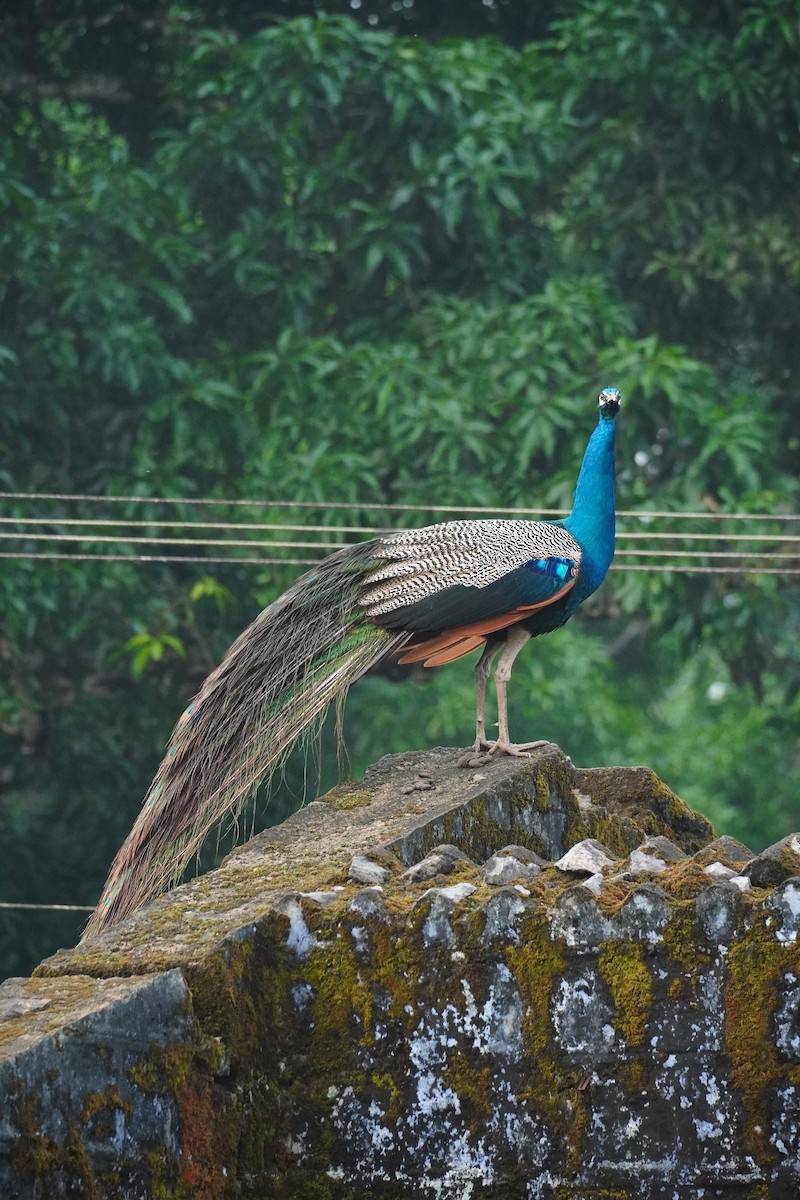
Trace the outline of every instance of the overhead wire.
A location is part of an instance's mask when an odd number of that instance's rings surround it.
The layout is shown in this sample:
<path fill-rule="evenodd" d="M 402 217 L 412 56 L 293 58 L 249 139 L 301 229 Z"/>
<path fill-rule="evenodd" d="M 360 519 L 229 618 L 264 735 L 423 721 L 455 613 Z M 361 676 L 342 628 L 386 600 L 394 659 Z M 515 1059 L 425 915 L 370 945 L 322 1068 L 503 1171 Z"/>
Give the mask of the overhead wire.
<path fill-rule="evenodd" d="M 378 526 L 327 525 L 244 522 L 164 521 L 138 521 L 114 519 L 92 519 L 49 517 L 0 517 L 0 525 L 89 527 L 98 528 L 174 529 L 179 528 L 248 531 L 298 532 L 338 534 L 356 533 L 375 536 L 396 531 L 396 527 Z M 800 543 L 800 535 L 781 533 L 700 533 L 651 531 L 641 532 L 617 532 L 617 540 L 631 539 L 759 542 L 768 541 Z M 0 539 L 33 539 L 55 538 L 60 535 L 44 535 L 33 533 L 9 533 L 0 531 Z M 249 538 L 246 544 L 327 546 L 320 542 L 299 543 L 257 542 Z M 134 541 L 132 537 L 104 538 L 87 534 L 73 540 L 101 541 L 106 540 Z M 218 542 L 203 539 L 201 544 L 240 544 L 225 539 Z M 784 518 L 800 521 L 800 517 Z M 68 540 L 65 534 L 60 540 Z M 202 539 L 190 539 L 198 543 Z M 159 539 L 147 538 L 150 542 Z"/>
<path fill-rule="evenodd" d="M 306 508 L 322 510 L 340 509 L 355 511 L 446 512 L 493 513 L 520 513 L 547 516 L 567 516 L 567 510 L 562 508 L 549 508 L 451 505 L 337 501 L 255 500 L 236 498 L 190 497 L 165 497 L 130 495 L 100 495 L 77 493 L 60 493 L 0 492 L 0 502 L 13 499 L 27 501 L 52 500 L 97 503 L 125 503 L 195 505 L 242 506 L 266 508 Z M 717 511 L 687 512 L 642 509 L 638 510 L 617 510 L 617 517 L 641 518 L 647 520 L 657 518 L 729 520 L 777 520 L 795 521 L 800 519 L 795 513 L 752 513 L 740 512 L 728 513 Z"/>
<path fill-rule="evenodd" d="M 170 553 L 96 552 L 79 547 L 102 546 L 150 547 L 154 551 L 170 549 L 192 550 L 250 549 L 254 551 L 313 550 L 325 555 L 347 545 L 349 535 L 378 536 L 391 532 L 393 527 L 363 524 L 203 520 L 180 518 L 154 521 L 111 517 L 79 517 L 54 514 L 47 516 L 0 516 L 0 541 L 16 546 L 13 550 L 0 550 L 0 559 L 71 561 L 127 561 L 139 563 L 199 563 L 209 565 L 309 566 L 320 560 L 310 556 L 235 555 Z M 772 530 L 753 532 L 624 529 L 616 536 L 621 544 L 613 570 L 692 574 L 721 574 L 746 569 L 750 574 L 800 575 L 800 554 L 785 551 L 800 542 L 800 534 Z M 485 514 L 498 513 L 533 516 L 565 516 L 565 509 L 492 508 L 485 506 L 408 505 L 377 503 L 303 501 L 123 496 L 102 497 L 84 494 L 0 492 L 0 501 L 78 503 L 239 506 L 326 511 Z M 730 521 L 755 523 L 800 521 L 795 513 L 756 514 L 713 511 L 684 513 L 672 510 L 620 510 L 621 521 L 637 520 L 647 527 L 654 521 Z M 229 534 L 325 534 L 327 540 L 272 537 L 193 536 L 200 532 Z M 76 551 L 30 549 L 38 543 L 75 545 Z M 722 543 L 730 548 L 686 549 L 686 543 L 702 543 L 705 548 Z M 192 536 L 173 536 L 181 531 Z"/>

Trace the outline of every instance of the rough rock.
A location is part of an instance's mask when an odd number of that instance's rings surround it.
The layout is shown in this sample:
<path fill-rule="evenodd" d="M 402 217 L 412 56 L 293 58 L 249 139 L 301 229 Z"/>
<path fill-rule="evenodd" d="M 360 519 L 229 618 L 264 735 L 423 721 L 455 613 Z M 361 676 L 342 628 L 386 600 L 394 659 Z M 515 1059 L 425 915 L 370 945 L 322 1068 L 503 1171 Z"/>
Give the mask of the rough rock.
<path fill-rule="evenodd" d="M 0 986 L 0 1194 L 13 1200 L 147 1200 L 170 1196 L 211 1200 L 480 1200 L 671 1200 L 702 1196 L 795 1200 L 800 1189 L 800 862 L 797 836 L 757 856 L 714 831 L 645 768 L 578 770 L 553 746 L 527 760 L 494 760 L 460 770 L 461 750 L 443 750 L 382 759 L 360 782 L 341 786 L 230 856 L 219 870 L 173 891 L 95 939 L 43 962 L 34 978 Z M 594 855 L 589 866 L 566 867 L 578 846 Z"/>

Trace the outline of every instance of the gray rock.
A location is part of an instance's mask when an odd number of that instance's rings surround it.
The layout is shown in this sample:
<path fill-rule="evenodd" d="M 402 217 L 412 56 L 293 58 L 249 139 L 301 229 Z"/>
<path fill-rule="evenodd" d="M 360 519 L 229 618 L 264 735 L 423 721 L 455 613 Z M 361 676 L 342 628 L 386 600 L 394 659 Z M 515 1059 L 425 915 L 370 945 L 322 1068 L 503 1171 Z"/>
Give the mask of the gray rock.
<path fill-rule="evenodd" d="M 541 868 L 535 864 L 529 865 L 522 862 L 515 857 L 507 855 L 494 855 L 481 867 L 480 874 L 487 883 L 493 886 L 505 886 L 514 880 L 531 881 L 540 873 Z"/>
<path fill-rule="evenodd" d="M 413 1196 L 422 1200 L 622 1196 L 659 1200 L 707 1195 L 796 1197 L 800 1180 L 800 969 L 797 962 L 800 867 L 757 903 L 738 892 L 750 877 L 716 878 L 741 867 L 718 848 L 693 862 L 690 882 L 706 882 L 697 898 L 683 898 L 681 850 L 633 829 L 662 829 L 692 854 L 711 833 L 647 771 L 575 772 L 556 750 L 525 761 L 495 760 L 485 772 L 457 770 L 458 749 L 386 760 L 369 783 L 369 804 L 338 808 L 334 799 L 260 836 L 216 873 L 185 885 L 83 946 L 43 963 L 40 977 L 0 988 L 7 1015 L 0 1031 L 0 1125 L 0 1197 L 57 1200 L 112 1192 L 121 1199 L 211 1191 L 259 1195 Z M 557 860 L 570 842 L 607 827 L 610 846 L 637 846 L 641 858 L 678 865 L 656 873 L 646 884 L 626 856 L 612 868 L 541 873 L 529 898 L 521 885 L 473 890 L 486 859 L 535 867 L 523 845 L 536 845 Z M 336 888 L 357 855 L 392 874 Z M 427 855 L 435 874 L 411 888 L 399 873 Z M 742 1093 L 742 1052 L 757 1065 L 757 1096 Z M 409 802 L 401 787 L 426 774 L 437 786 Z M 614 916 L 602 912 L 592 888 L 610 900 L 635 889 Z M 791 839 L 776 857 L 782 870 L 795 861 Z M 750 953 L 770 956 L 767 970 L 749 970 Z M 572 782 L 604 807 L 574 801 Z"/>
<path fill-rule="evenodd" d="M 330 907 L 334 904 L 342 900 L 341 891 L 331 890 L 318 890 L 320 891 L 301 892 L 300 896 L 317 904 L 324 908 Z"/>
<path fill-rule="evenodd" d="M 800 875 L 787 880 L 773 891 L 766 903 L 779 915 L 779 923 L 776 934 L 778 940 L 787 945 L 794 945 L 800 938 Z"/>
<path fill-rule="evenodd" d="M 750 879 L 753 887 L 769 888 L 776 887 L 785 880 L 800 873 L 800 837 L 796 834 L 792 834 L 764 850 L 741 870 L 741 874 Z"/>
<path fill-rule="evenodd" d="M 741 867 L 755 857 L 753 851 L 736 839 L 728 836 L 722 836 L 708 844 L 693 857 L 702 865 L 714 862 L 724 862 L 727 866 Z"/>
<path fill-rule="evenodd" d="M 440 874 L 450 874 L 458 863 L 472 864 L 472 860 L 455 845 L 445 843 L 438 846 L 419 862 L 408 868 L 400 877 L 404 882 L 411 883 L 419 882 L 434 878 Z"/>
<path fill-rule="evenodd" d="M 616 936 L 655 944 L 661 940 L 661 932 L 671 916 L 671 906 L 668 898 L 661 888 L 653 884 L 643 884 L 629 896 L 611 922 Z"/>
<path fill-rule="evenodd" d="M 708 887 L 696 897 L 695 908 L 707 939 L 713 944 L 727 943 L 733 938 L 737 929 L 739 912 L 741 908 L 741 890 L 729 882 L 722 881 Z"/>
<path fill-rule="evenodd" d="M 716 861 L 708 864 L 703 868 L 704 872 L 711 876 L 715 879 L 721 881 L 726 881 L 731 879 L 738 874 L 734 869 L 725 865 L 721 862 Z"/>
<path fill-rule="evenodd" d="M 586 963 L 585 969 L 570 968 L 558 980 L 551 1001 L 551 1017 L 557 1043 L 565 1053 L 583 1063 L 587 1061 L 602 1063 L 615 1057 L 614 1050 L 618 1040 L 613 1022 L 614 1010 L 606 984 L 597 970 Z"/>
<path fill-rule="evenodd" d="M 555 862 L 555 866 L 561 871 L 591 874 L 599 873 L 604 867 L 613 865 L 618 859 L 608 849 L 595 839 L 589 838 L 581 841 L 572 847 L 559 859 Z"/>
<path fill-rule="evenodd" d="M 791 1062 L 800 1063 L 800 980 L 790 971 L 786 971 L 783 981 L 783 993 L 779 1000 L 775 1013 L 776 1046 L 780 1054 Z"/>
<path fill-rule="evenodd" d="M 527 907 L 526 902 L 515 888 L 503 888 L 482 905 L 480 911 L 484 919 L 484 924 L 479 941 L 485 946 L 497 941 L 509 942 L 518 945 L 520 940 L 519 927 L 520 920 Z"/>
<path fill-rule="evenodd" d="M 348 912 L 363 919 L 371 919 L 381 922 L 388 920 L 388 914 L 381 887 L 376 885 L 361 889 L 349 902 L 347 908 Z"/>
<path fill-rule="evenodd" d="M 421 927 L 422 937 L 424 946 L 441 945 L 451 947 L 455 945 L 456 939 L 450 920 L 451 915 L 458 904 L 476 890 L 474 885 L 465 882 L 442 888 L 431 888 L 426 891 L 414 907 L 414 913 L 421 907 L 427 907 L 427 913 Z"/>
<path fill-rule="evenodd" d="M 384 867 L 370 859 L 365 855 L 353 855 L 348 873 L 349 878 L 355 882 L 366 884 L 384 884 L 389 878 L 391 874 L 388 868 Z"/>
<path fill-rule="evenodd" d="M 308 927 L 300 902 L 300 896 L 290 894 L 279 899 L 275 905 L 276 911 L 287 918 L 289 922 L 289 929 L 286 941 L 287 948 L 300 960 L 304 960 L 318 944 L 315 936 Z"/>
<path fill-rule="evenodd" d="M 666 869 L 666 863 L 662 858 L 646 852 L 640 849 L 636 849 L 631 854 L 629 858 L 628 871 L 634 875 L 658 873 Z"/>
<path fill-rule="evenodd" d="M 649 838 L 639 846 L 639 850 L 644 853 L 661 859 L 665 862 L 673 862 L 682 860 L 688 857 L 685 852 L 678 847 L 669 839 L 661 834 Z"/>
<path fill-rule="evenodd" d="M 459 883 L 437 888 L 431 888 L 426 891 L 423 896 L 435 895 L 444 897 L 451 903 L 456 904 L 470 896 L 476 889 L 475 885 L 465 881 Z"/>
<path fill-rule="evenodd" d="M 612 927 L 610 922 L 598 908 L 593 893 L 583 885 L 576 885 L 561 893 L 550 917 L 551 934 L 553 938 L 563 938 L 568 946 L 586 950 L 594 950 L 604 941 L 612 936 Z"/>
<path fill-rule="evenodd" d="M 49 998 L 29 996 L 22 994 L 12 995 L 14 985 L 24 984 L 26 981 L 18 977 L 12 977 L 4 980 L 0 994 L 0 1020 L 14 1018 L 48 1008 L 52 1002 Z"/>
<path fill-rule="evenodd" d="M 514 844 L 503 847 L 496 852 L 496 856 L 509 856 L 515 858 L 519 861 L 528 865 L 535 865 L 541 867 L 548 865 L 548 860 L 544 858 L 529 848 L 521 845 Z"/>

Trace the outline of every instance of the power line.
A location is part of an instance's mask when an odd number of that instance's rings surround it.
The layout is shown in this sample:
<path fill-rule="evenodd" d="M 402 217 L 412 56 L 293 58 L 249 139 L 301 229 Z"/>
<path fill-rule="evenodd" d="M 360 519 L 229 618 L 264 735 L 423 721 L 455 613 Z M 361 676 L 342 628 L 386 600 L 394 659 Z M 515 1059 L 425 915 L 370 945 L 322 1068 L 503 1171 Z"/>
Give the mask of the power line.
<path fill-rule="evenodd" d="M 0 542 L 19 544 L 17 549 L 0 552 L 0 558 L 22 561 L 101 561 L 203 565 L 312 566 L 324 555 L 342 548 L 350 535 L 385 535 L 394 529 L 367 525 L 197 520 L 193 518 L 152 521 L 109 518 L 64 517 L 56 515 L 50 517 L 0 516 Z M 751 574 L 800 575 L 800 554 L 781 550 L 800 544 L 800 535 L 773 531 L 767 533 L 691 532 L 684 530 L 622 530 L 617 536 L 621 544 L 613 570 L 689 574 L 723 574 L 738 570 Z M 119 496 L 108 497 L 60 493 L 0 493 L 0 499 L 101 504 L 137 503 L 246 506 L 252 508 L 376 510 L 413 513 L 452 513 L 491 514 L 501 510 L 486 507 L 432 506 L 345 502 L 329 505 L 314 501 L 265 501 Z M 657 520 L 684 521 L 729 520 L 752 523 L 800 521 L 797 514 L 687 513 L 659 510 L 624 510 L 618 514 L 622 520 L 636 520 L 648 525 Z M 148 547 L 157 550 L 264 550 L 266 554 L 220 556 L 203 553 L 99 553 L 85 547 Z M 564 516 L 564 509 L 512 509 L 505 512 L 530 516 Z M 30 543 L 75 544 L 76 552 L 30 549 Z M 198 533 L 270 533 L 273 537 L 194 536 Z M 274 537 L 293 533 L 327 535 L 327 540 Z M 275 551 L 319 551 L 316 557 L 297 555 L 274 557 Z M 686 549 L 686 544 L 703 543 L 703 549 Z M 721 543 L 728 548 L 712 549 L 705 547 Z"/>
<path fill-rule="evenodd" d="M 142 555 L 103 553 L 15 552 L 0 552 L 0 559 L 77 562 L 81 561 L 178 564 L 185 563 L 212 565 L 237 565 L 312 566 L 321 562 L 322 558 L 224 557 L 175 555 Z M 800 575 L 800 568 L 776 568 L 760 566 L 751 569 L 733 564 L 726 566 L 701 565 L 697 564 L 688 565 L 665 563 L 655 564 L 612 563 L 611 572 L 638 571 L 684 574 L 728 574 L 737 573 L 765 575 Z M 741 555 L 743 563 L 752 562 L 752 556 Z M 796 562 L 798 555 L 783 556 Z M 646 551 L 631 551 L 632 554 L 646 554 Z M 624 555 L 626 551 L 619 551 L 617 555 Z M 762 555 L 770 559 L 778 556 Z"/>
<path fill-rule="evenodd" d="M 299 558 L 243 557 L 223 557 L 172 555 L 144 555 L 101 553 L 82 553 L 34 552 L 12 552 L 0 552 L 0 559 L 43 560 L 50 560 L 71 562 L 78 561 L 109 561 L 139 563 L 166 563 L 170 564 L 195 563 L 216 565 L 223 564 L 285 565 L 314 565 L 322 560 L 318 558 Z"/>
<path fill-rule="evenodd" d="M 136 528 L 181 528 L 227 530 L 233 531 L 248 530 L 264 531 L 271 530 L 290 532 L 294 531 L 379 534 L 393 532 L 395 527 L 327 525 L 242 522 L 211 522 L 190 520 L 154 521 L 148 520 L 63 518 L 59 517 L 30 518 L 12 517 L 0 517 L 0 524 L 40 526 L 44 525 Z"/>
<path fill-rule="evenodd" d="M 132 521 L 115 519 L 41 518 L 0 517 L 0 525 L 21 525 L 27 527 L 52 526 L 131 529 L 171 529 L 253 531 L 326 533 L 332 536 L 350 534 L 384 535 L 402 531 L 393 527 L 233 522 L 173 521 Z M 48 540 L 106 542 L 161 541 L 166 544 L 310 546 L 331 549 L 341 548 L 344 543 L 270 541 L 259 541 L 250 537 L 246 542 L 237 542 L 231 539 L 172 539 L 152 537 L 96 535 L 91 533 L 81 534 L 43 534 L 0 530 L 0 540 Z M 704 533 L 652 531 L 640 532 L 618 531 L 617 541 L 627 540 L 757 542 L 800 543 L 800 535 L 781 533 Z"/>
<path fill-rule="evenodd" d="M 304 541 L 286 540 L 175 538 L 115 535 L 45 534 L 38 533 L 21 535 L 0 531 L 0 540 L 11 540 L 64 543 L 123 544 L 145 544 L 159 546 L 208 547 L 243 547 L 273 549 L 312 549 L 331 552 L 344 548 L 347 543 L 339 542 Z M 755 549 L 749 553 L 742 551 L 721 551 L 685 550 L 678 548 L 659 550 L 631 548 L 617 551 L 619 556 L 644 555 L 663 558 L 665 554 L 682 557 L 751 558 L 768 557 L 772 559 L 792 559 L 800 557 L 795 553 L 786 554 L 770 550 L 760 552 Z M 776 538 L 778 545 L 791 541 L 800 541 L 800 538 Z M 638 540 L 650 541 L 648 535 L 630 535 L 638 536 Z M 704 540 L 700 534 L 691 540 Z M 681 540 L 682 535 L 675 535 L 674 540 Z M 757 537 L 758 542 L 765 540 Z"/>
<path fill-rule="evenodd" d="M 128 496 L 57 493 L 0 492 L 0 500 L 57 501 L 96 503 L 170 504 L 193 506 L 231 506 L 265 508 L 292 508 L 324 510 L 426 512 L 505 514 L 514 513 L 557 517 L 568 515 L 568 509 L 551 508 L 449 505 L 427 505 L 373 502 L 258 500 L 236 498 Z M 796 521 L 800 519 L 797 514 L 775 513 L 678 512 L 673 510 L 619 510 L 616 516 L 639 519 L 748 520 Z"/>
<path fill-rule="evenodd" d="M 0 909 L 36 910 L 59 911 L 69 911 L 89 913 L 94 911 L 93 906 L 74 905 L 66 904 L 46 904 L 14 902 L 0 902 Z"/>

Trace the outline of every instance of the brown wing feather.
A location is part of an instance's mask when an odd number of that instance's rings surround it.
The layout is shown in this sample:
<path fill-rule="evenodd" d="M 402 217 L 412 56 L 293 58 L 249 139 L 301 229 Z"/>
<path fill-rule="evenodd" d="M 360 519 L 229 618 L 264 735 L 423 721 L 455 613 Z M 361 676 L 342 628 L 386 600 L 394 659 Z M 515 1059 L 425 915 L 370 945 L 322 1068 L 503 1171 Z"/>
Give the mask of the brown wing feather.
<path fill-rule="evenodd" d="M 451 662 L 469 653 L 476 648 L 485 643 L 486 638 L 478 635 L 472 635 L 453 642 L 426 658 L 424 662 L 424 667 L 438 667 Z"/>
<path fill-rule="evenodd" d="M 568 593 L 577 581 L 573 578 L 552 597 L 532 605 L 520 606 L 503 614 L 488 618 L 449 630 L 420 642 L 412 643 L 397 660 L 403 665 L 423 661 L 426 667 L 443 665 L 467 653 L 486 640 L 488 634 L 498 631 L 525 619 L 534 612 L 548 606 Z M 443 652 L 463 641 L 470 641 L 469 645 L 448 657 L 442 656 Z"/>

